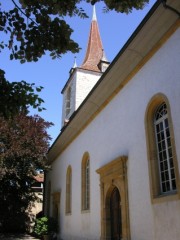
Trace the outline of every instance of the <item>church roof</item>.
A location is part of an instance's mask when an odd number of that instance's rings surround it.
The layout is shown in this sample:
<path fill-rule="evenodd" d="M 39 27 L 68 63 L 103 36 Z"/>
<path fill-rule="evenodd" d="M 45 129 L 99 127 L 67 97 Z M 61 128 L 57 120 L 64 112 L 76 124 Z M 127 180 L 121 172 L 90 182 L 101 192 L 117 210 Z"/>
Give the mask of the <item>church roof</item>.
<path fill-rule="evenodd" d="M 93 8 L 93 15 L 91 23 L 90 31 L 87 48 L 85 58 L 80 68 L 81 68 L 88 70 L 101 72 L 100 71 L 99 67 L 98 69 L 98 64 L 102 58 L 103 56 L 103 47 L 99 31 L 97 19 L 96 14 L 95 5 Z"/>

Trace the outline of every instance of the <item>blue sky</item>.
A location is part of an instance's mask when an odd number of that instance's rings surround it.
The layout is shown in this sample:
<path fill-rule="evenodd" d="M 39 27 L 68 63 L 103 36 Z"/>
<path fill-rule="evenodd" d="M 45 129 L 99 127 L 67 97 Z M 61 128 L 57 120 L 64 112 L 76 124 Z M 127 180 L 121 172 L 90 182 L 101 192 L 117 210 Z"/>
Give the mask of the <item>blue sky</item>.
<path fill-rule="evenodd" d="M 74 30 L 72 37 L 78 43 L 82 50 L 77 54 L 68 53 L 63 55 L 61 59 L 53 60 L 50 58 L 49 53 L 45 56 L 35 63 L 29 63 L 21 64 L 17 61 L 10 61 L 8 49 L 3 51 L 0 56 L 0 68 L 6 71 L 6 78 L 10 81 L 19 81 L 24 80 L 30 83 L 34 83 L 38 86 L 43 86 L 44 88 L 40 95 L 40 97 L 44 99 L 45 103 L 43 105 L 46 109 L 46 110 L 38 114 L 46 120 L 54 123 L 54 126 L 47 130 L 52 138 L 52 143 L 60 133 L 61 125 L 62 101 L 61 91 L 69 76 L 69 71 L 73 65 L 75 55 L 76 56 L 77 66 L 81 65 L 84 59 L 86 50 L 90 27 L 92 16 L 92 6 L 83 2 L 81 5 L 90 18 L 86 19 L 81 19 L 77 17 L 67 18 L 68 23 Z M 150 0 L 143 10 L 135 11 L 129 14 L 122 14 L 112 11 L 108 13 L 103 13 L 103 4 L 101 3 L 96 4 L 96 13 L 101 37 L 106 56 L 110 62 L 112 61 L 137 27 L 155 2 L 155 0 Z M 31 114 L 38 113 L 33 111 L 32 110 Z M 6 5 L 8 6 L 9 2 L 7 0 Z"/>

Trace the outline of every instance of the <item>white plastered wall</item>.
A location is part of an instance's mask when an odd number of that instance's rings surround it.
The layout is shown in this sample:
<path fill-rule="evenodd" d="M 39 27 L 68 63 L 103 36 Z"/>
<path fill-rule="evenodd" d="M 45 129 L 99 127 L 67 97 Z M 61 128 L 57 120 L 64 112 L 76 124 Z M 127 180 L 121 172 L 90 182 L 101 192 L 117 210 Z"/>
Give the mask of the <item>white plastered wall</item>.
<path fill-rule="evenodd" d="M 78 68 L 73 71 L 75 71 L 72 75 L 70 80 L 66 87 L 66 88 L 63 93 L 62 115 L 62 127 L 64 124 L 65 119 L 69 119 L 73 112 L 77 110 L 80 105 L 86 97 L 91 90 L 95 85 L 101 76 L 103 74 L 99 72 L 94 72 L 81 69 Z M 70 86 L 71 88 L 71 96 L 70 101 L 71 109 L 68 115 L 66 117 L 66 107 L 67 91 Z"/>
<path fill-rule="evenodd" d="M 77 70 L 76 81 L 76 85 L 75 92 L 76 90 L 75 97 L 75 110 L 77 109 L 86 97 L 91 90 L 95 85 L 99 79 L 102 74 L 103 73 L 94 72 L 81 69 L 79 69 Z"/>

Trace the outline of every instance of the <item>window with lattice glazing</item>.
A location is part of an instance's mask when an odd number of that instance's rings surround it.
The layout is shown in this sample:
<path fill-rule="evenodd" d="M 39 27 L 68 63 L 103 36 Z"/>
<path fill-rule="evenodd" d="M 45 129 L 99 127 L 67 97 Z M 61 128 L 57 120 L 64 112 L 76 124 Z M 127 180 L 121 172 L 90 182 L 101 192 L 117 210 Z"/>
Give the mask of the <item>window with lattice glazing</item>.
<path fill-rule="evenodd" d="M 161 192 L 162 194 L 177 190 L 176 189 L 176 184 L 175 169 L 173 159 L 172 147 L 170 130 L 169 127 L 168 114 L 167 107 L 165 102 L 163 102 L 158 108 L 154 116 L 154 125 L 155 129 L 156 143 L 158 160 L 159 174 L 160 182 L 160 186 Z"/>

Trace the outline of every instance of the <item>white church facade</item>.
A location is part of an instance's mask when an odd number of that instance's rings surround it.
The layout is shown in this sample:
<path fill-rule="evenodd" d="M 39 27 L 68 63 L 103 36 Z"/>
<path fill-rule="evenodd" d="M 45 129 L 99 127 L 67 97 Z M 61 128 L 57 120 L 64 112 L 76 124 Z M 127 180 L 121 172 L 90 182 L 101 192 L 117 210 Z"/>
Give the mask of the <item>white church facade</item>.
<path fill-rule="evenodd" d="M 180 234 L 180 27 L 179 13 L 180 9 L 180 0 L 168 0 L 165 6 L 158 0 L 110 65 L 106 58 L 100 37 L 95 11 L 93 14 L 87 50 L 83 64 L 79 68 L 75 64 L 70 72 L 70 76 L 62 91 L 63 97 L 63 111 L 62 130 L 48 152 L 48 158 L 52 169 L 46 174 L 45 207 L 45 214 L 56 217 L 59 223 L 58 239 L 65 240 L 154 240 L 180 240 Z"/>

